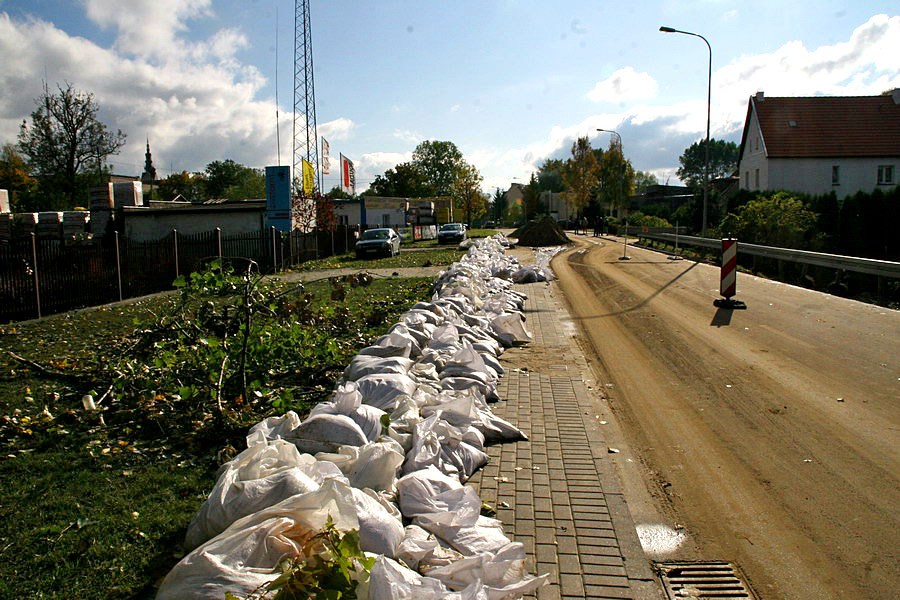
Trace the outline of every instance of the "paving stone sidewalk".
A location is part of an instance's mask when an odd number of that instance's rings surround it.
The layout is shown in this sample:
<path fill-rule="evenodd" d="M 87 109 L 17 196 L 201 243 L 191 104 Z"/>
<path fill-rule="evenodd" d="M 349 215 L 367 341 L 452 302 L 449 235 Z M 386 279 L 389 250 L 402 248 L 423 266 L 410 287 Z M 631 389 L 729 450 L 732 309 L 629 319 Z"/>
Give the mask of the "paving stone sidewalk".
<path fill-rule="evenodd" d="M 509 537 L 526 544 L 531 572 L 550 574 L 550 585 L 538 590 L 538 599 L 579 598 L 624 598 L 660 600 L 663 596 L 639 542 L 601 430 L 596 421 L 593 397 L 582 379 L 588 368 L 584 354 L 573 338 L 574 332 L 557 283 L 534 283 L 515 287 L 529 296 L 525 306 L 527 326 L 534 336 L 532 344 L 507 351 L 501 358 L 508 370 L 497 389 L 504 401 L 492 406 L 492 411 L 523 429 L 529 441 L 489 446 L 490 463 L 468 482 L 477 488 L 483 500 L 496 507 Z M 527 370 L 513 368 L 517 365 L 529 365 Z"/>

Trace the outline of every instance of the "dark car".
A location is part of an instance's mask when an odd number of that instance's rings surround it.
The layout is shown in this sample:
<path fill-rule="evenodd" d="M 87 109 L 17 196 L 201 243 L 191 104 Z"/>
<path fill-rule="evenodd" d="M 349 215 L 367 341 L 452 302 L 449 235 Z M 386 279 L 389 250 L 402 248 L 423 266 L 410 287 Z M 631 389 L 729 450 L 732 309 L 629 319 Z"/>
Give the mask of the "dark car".
<path fill-rule="evenodd" d="M 449 223 L 441 226 L 437 235 L 438 244 L 459 243 L 466 239 L 467 235 L 465 225 L 458 223 Z"/>
<path fill-rule="evenodd" d="M 388 228 L 379 228 L 364 231 L 355 245 L 355 253 L 357 258 L 362 258 L 367 256 L 383 254 L 389 256 L 399 255 L 401 239 L 399 235 L 395 230 Z"/>

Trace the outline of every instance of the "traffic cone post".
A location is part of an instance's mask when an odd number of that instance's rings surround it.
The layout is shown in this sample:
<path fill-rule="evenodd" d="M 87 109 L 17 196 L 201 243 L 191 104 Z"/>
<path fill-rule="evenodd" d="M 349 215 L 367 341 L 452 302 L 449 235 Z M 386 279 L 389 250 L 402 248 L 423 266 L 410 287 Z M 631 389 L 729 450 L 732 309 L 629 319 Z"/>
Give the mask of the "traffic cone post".
<path fill-rule="evenodd" d="M 737 240 L 733 238 L 722 239 L 722 259 L 720 277 L 720 293 L 723 297 L 714 301 L 714 305 L 721 308 L 734 309 L 746 309 L 747 307 L 745 303 L 741 301 L 732 299 L 736 292 L 736 282 Z"/>

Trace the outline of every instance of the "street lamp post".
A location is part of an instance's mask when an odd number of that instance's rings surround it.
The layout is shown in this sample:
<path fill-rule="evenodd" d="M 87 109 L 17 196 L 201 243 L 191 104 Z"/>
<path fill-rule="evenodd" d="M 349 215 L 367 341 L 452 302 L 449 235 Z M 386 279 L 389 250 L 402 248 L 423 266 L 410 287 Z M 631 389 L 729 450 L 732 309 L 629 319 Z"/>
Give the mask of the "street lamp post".
<path fill-rule="evenodd" d="M 617 131 L 597 128 L 597 132 L 605 132 L 613 134 L 617 136 L 620 149 L 623 159 L 623 168 L 624 166 L 624 151 L 621 136 Z M 626 204 L 626 213 L 625 242 L 623 248 L 623 256 L 618 259 L 620 260 L 628 260 L 631 258 L 627 256 L 628 228 L 627 223 L 627 201 Z M 624 186 L 627 168 L 624 168 L 622 174 L 620 181 L 620 196 L 624 197 Z"/>
<path fill-rule="evenodd" d="M 706 43 L 709 53 L 708 80 L 707 117 L 705 153 L 704 174 L 703 197 L 703 209 L 702 236 L 706 238 L 707 226 L 708 187 L 709 169 L 710 120 L 711 106 L 711 74 L 712 56 L 711 47 L 707 39 L 702 35 L 665 26 L 661 26 L 658 31 L 668 33 L 678 33 L 698 37 Z"/>

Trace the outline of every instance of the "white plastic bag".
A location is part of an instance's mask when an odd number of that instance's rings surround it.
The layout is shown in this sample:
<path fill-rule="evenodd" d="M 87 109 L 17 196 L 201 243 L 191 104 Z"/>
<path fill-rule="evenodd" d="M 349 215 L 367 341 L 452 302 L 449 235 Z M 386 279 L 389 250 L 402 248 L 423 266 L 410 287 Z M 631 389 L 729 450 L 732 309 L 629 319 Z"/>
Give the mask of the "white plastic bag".
<path fill-rule="evenodd" d="M 400 520 L 389 512 L 377 498 L 362 490 L 355 488 L 351 488 L 352 496 L 359 522 L 360 549 L 364 551 L 383 555 L 394 558 L 397 550 L 404 536 L 403 526 Z"/>
<path fill-rule="evenodd" d="M 371 405 L 365 405 L 361 403 L 362 397 L 356 382 L 350 381 L 338 386 L 330 402 L 321 402 L 312 409 L 310 416 L 322 414 L 340 414 L 350 417 L 362 430 L 367 440 L 372 441 L 382 436 L 382 427 L 381 420 L 385 412 Z"/>
<path fill-rule="evenodd" d="M 406 374 L 390 373 L 377 373 L 362 377 L 355 381 L 363 403 L 387 411 L 394 410 L 401 396 L 410 396 L 416 391 L 416 382 Z"/>
<path fill-rule="evenodd" d="M 519 343 L 524 343 L 532 341 L 533 337 L 525 328 L 524 323 L 518 314 L 513 313 L 509 314 L 502 314 L 492 319 L 491 324 L 492 329 L 504 345 L 509 346 Z"/>
<path fill-rule="evenodd" d="M 299 450 L 312 454 L 320 452 L 334 452 L 342 445 L 361 446 L 368 441 L 366 435 L 353 419 L 344 415 L 332 414 L 318 414 L 310 417 L 304 421 L 284 438 L 295 444 Z"/>
<path fill-rule="evenodd" d="M 238 519 L 278 503 L 291 496 L 316 490 L 324 480 L 328 471 L 334 476 L 342 477 L 341 472 L 329 467 L 324 473 L 316 464 L 316 460 L 311 455 L 301 455 L 293 444 L 282 440 L 275 440 L 268 443 L 255 444 L 242 452 L 234 459 L 220 468 L 218 480 L 209 496 L 194 516 L 188 528 L 185 545 L 193 549 L 221 532 Z"/>
<path fill-rule="evenodd" d="M 434 467 L 430 466 L 421 470 L 410 473 L 400 478 L 397 483 L 398 503 L 403 516 L 410 519 L 418 517 L 428 523 L 441 523 L 450 526 L 473 525 L 479 517 L 482 503 L 476 491 L 472 488 L 461 484 L 458 479 L 447 476 Z"/>
<path fill-rule="evenodd" d="M 329 516 L 338 530 L 345 531 L 360 528 L 349 485 L 330 478 L 316 491 L 291 497 L 276 505 L 238 520 L 219 535 L 187 555 L 168 573 L 157 593 L 156 600 L 222 600 L 227 592 L 245 595 L 280 576 L 278 566 L 282 559 L 299 557 L 305 543 L 322 530 Z"/>
<path fill-rule="evenodd" d="M 414 361 L 408 358 L 400 357 L 389 357 L 385 358 L 376 356 L 356 355 L 345 369 L 343 375 L 346 380 L 351 381 L 355 381 L 367 375 L 377 373 L 383 374 L 392 373 L 407 374 Z"/>

